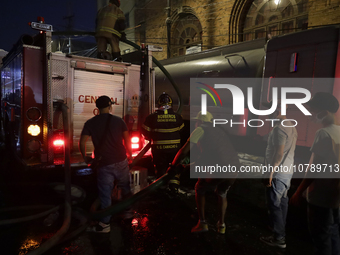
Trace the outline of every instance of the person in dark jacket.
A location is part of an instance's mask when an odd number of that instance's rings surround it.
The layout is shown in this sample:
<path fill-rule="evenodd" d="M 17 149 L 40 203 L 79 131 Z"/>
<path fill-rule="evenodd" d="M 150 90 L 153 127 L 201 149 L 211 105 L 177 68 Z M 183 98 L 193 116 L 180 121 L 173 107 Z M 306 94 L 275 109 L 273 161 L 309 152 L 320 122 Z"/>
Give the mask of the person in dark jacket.
<path fill-rule="evenodd" d="M 166 171 L 173 159 L 176 154 L 181 147 L 181 131 L 183 130 L 184 124 L 182 118 L 179 114 L 175 113 L 172 107 L 172 98 L 167 94 L 163 93 L 157 100 L 158 110 L 147 117 L 142 127 L 142 133 L 146 139 L 152 141 L 152 152 L 153 162 L 156 170 L 156 177 L 159 177 L 166 173 Z"/>
<path fill-rule="evenodd" d="M 110 0 L 109 4 L 100 9 L 97 13 L 96 24 L 96 32 L 95 36 L 97 43 L 97 54 L 98 58 L 110 60 L 114 60 L 120 57 L 119 39 L 125 39 L 125 33 L 121 32 L 125 29 L 125 18 L 124 14 L 120 8 L 120 0 Z M 112 51 L 112 56 L 107 50 L 107 44 L 110 44 Z"/>

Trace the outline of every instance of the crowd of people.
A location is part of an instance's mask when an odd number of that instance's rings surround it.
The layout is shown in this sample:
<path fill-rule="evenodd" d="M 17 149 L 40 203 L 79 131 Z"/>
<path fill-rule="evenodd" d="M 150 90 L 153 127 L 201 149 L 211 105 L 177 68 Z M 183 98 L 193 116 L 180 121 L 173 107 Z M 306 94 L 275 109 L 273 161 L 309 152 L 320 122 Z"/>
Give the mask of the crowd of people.
<path fill-rule="evenodd" d="M 306 175 L 295 193 L 291 198 L 289 203 L 288 192 L 293 175 L 293 171 L 279 172 L 270 171 L 263 175 L 262 181 L 266 189 L 266 197 L 269 215 L 270 228 L 273 235 L 260 237 L 261 241 L 271 246 L 286 248 L 285 230 L 288 207 L 292 205 L 297 206 L 301 203 L 303 192 L 307 192 L 309 230 L 316 250 L 316 254 L 340 254 L 339 223 L 340 189 L 340 182 L 339 173 L 335 171 L 326 178 L 317 175 L 316 171 L 306 171 Z M 157 178 L 183 164 L 183 160 L 195 146 L 199 152 L 198 157 L 189 161 L 202 165 L 232 165 L 239 168 L 241 164 L 227 131 L 222 128 L 212 126 L 213 115 L 207 111 L 205 115 L 199 112 L 196 117 L 196 127 L 182 147 L 184 125 L 181 116 L 175 113 L 172 108 L 172 98 L 166 94 L 162 94 L 158 100 L 158 110 L 147 118 L 142 128 L 142 132 L 146 138 L 152 142 L 152 152 Z M 101 158 L 101 164 L 98 170 L 98 188 L 102 209 L 111 205 L 110 197 L 113 187 L 113 181 L 117 180 L 123 191 L 124 198 L 130 196 L 128 177 L 129 172 L 126 151 L 131 158 L 128 131 L 123 120 L 109 114 L 112 104 L 111 99 L 103 95 L 95 102 L 101 113 L 85 123 L 80 140 L 80 150 L 86 163 L 93 160 L 86 156 L 85 149 L 86 140 L 91 136 L 95 149 L 95 158 Z M 325 164 L 332 166 L 340 164 L 340 126 L 336 125 L 335 113 L 339 110 L 339 101 L 331 94 L 318 91 L 306 105 L 312 114 L 312 119 L 322 124 L 322 128 L 317 131 L 311 151 L 310 165 Z M 218 208 L 217 231 L 221 234 L 226 233 L 225 216 L 227 205 L 227 193 L 237 177 L 237 172 L 225 173 L 224 178 L 199 178 L 195 186 L 196 202 L 199 219 L 197 225 L 192 228 L 191 233 L 199 233 L 209 231 L 205 213 L 206 192 L 210 190 L 215 191 L 218 197 Z M 294 165 L 294 155 L 298 134 L 294 125 L 283 125 L 277 122 L 268 135 L 265 157 L 265 164 L 274 167 Z M 96 232 L 110 232 L 110 217 L 105 217 L 92 230 Z M 271 117 L 281 120 L 286 118 L 279 107 Z M 179 185 L 179 172 L 170 184 Z M 266 107 L 270 107 L 271 103 L 262 103 Z M 117 152 L 113 157 L 112 151 Z"/>

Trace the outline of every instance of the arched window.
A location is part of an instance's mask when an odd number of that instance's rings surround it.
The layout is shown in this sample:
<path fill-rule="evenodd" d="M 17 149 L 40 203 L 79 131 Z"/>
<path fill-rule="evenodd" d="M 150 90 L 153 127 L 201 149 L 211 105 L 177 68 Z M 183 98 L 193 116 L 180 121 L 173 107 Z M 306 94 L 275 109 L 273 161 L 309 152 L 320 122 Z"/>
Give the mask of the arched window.
<path fill-rule="evenodd" d="M 200 22 L 195 15 L 191 14 L 187 14 L 185 15 L 181 15 L 175 22 L 172 29 L 172 39 L 171 52 L 172 57 L 189 54 L 192 50 L 196 52 L 201 51 L 202 37 L 202 28 Z"/>
<path fill-rule="evenodd" d="M 254 0 L 250 5 L 249 9 L 246 11 L 245 20 L 241 22 L 240 27 L 243 27 L 243 40 L 246 41 L 261 38 L 269 37 L 299 31 L 308 27 L 308 14 L 307 6 L 308 0 Z"/>

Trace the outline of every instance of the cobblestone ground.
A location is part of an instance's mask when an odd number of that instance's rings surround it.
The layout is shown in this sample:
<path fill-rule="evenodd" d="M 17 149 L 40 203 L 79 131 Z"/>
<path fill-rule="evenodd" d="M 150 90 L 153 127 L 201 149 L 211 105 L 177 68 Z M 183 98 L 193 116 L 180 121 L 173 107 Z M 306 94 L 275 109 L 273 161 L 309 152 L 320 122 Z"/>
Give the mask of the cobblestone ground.
<path fill-rule="evenodd" d="M 226 219 L 227 230 L 225 235 L 220 235 L 216 231 L 217 214 L 216 210 L 217 200 L 214 194 L 208 194 L 206 210 L 209 232 L 200 234 L 191 234 L 190 230 L 197 223 L 198 217 L 196 211 L 193 187 L 196 180 L 183 179 L 180 195 L 174 195 L 164 190 L 154 192 L 134 206 L 135 216 L 132 220 L 126 221 L 120 220 L 118 216 L 113 217 L 111 224 L 111 234 L 97 234 L 84 232 L 72 240 L 56 246 L 44 254 L 56 255 L 61 254 L 77 255 L 108 254 L 223 254 L 245 254 L 249 255 L 282 254 L 308 254 L 312 252 L 312 244 L 309 237 L 306 224 L 306 209 L 304 204 L 299 208 L 290 208 L 287 223 L 287 248 L 283 249 L 270 247 L 260 242 L 259 237 L 271 234 L 267 227 L 267 213 L 264 195 L 264 189 L 259 178 L 238 179 L 228 194 L 228 205 Z M 22 255 L 36 248 L 55 233 L 59 228 L 62 222 L 62 217 L 53 226 L 47 227 L 42 224 L 43 218 L 23 224 L 0 227 L 0 243 L 3 248 L 1 254 L 18 254 Z M 47 204 L 50 200 L 49 195 L 54 196 L 45 191 L 45 187 L 34 183 L 14 182 L 10 184 L 2 179 L 0 189 L 2 196 L 2 207 L 21 204 L 40 203 Z M 243 165 L 260 165 L 264 159 L 246 154 L 239 154 L 240 158 Z M 0 218 L 20 217 L 19 213 L 1 213 Z M 89 200 L 93 198 L 92 190 L 87 190 Z M 89 203 L 85 202 L 81 206 L 88 210 Z M 73 219 L 71 228 L 78 224 L 77 220 Z M 297 188 L 293 184 L 291 192 Z M 3 159 L 0 166 L 5 167 Z"/>

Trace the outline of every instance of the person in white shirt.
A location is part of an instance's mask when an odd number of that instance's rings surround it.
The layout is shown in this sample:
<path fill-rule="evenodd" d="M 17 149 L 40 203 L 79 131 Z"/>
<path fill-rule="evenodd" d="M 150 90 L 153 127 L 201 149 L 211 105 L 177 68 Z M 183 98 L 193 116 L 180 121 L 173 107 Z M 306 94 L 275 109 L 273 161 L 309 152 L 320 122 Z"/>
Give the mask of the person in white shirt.
<path fill-rule="evenodd" d="M 291 122 L 286 119 L 286 116 L 281 115 L 281 109 L 279 106 L 277 109 L 270 117 L 271 118 L 281 120 L 273 128 L 269 134 L 267 144 L 266 153 L 265 155 L 266 165 L 270 166 L 274 169 L 277 167 L 285 167 L 289 171 L 268 172 L 263 177 L 263 183 L 266 187 L 266 194 L 269 217 L 269 223 L 272 230 L 272 235 L 260 237 L 260 240 L 268 245 L 282 248 L 286 248 L 286 242 L 285 238 L 286 234 L 285 229 L 286 221 L 288 210 L 288 193 L 290 186 L 291 179 L 293 175 L 293 171 L 291 167 L 294 163 L 294 156 L 297 138 L 298 134 L 296 129 Z M 270 109 L 272 102 L 263 102 L 262 105 Z M 286 120 L 289 124 L 285 126 L 280 124 L 282 120 Z"/>
<path fill-rule="evenodd" d="M 298 205 L 301 201 L 303 192 L 307 189 L 308 215 L 308 220 L 309 230 L 316 249 L 316 254 L 329 255 L 340 254 L 339 223 L 340 189 L 340 173 L 339 169 L 340 157 L 340 126 L 335 124 L 335 114 L 338 110 L 339 106 L 338 100 L 331 94 L 324 92 L 317 92 L 311 100 L 307 104 L 310 108 L 313 117 L 316 121 L 321 122 L 323 127 L 317 131 L 311 150 L 312 154 L 308 171 L 304 179 L 291 199 L 291 204 Z M 317 166 L 321 164 L 328 165 L 321 172 L 317 171 Z"/>

